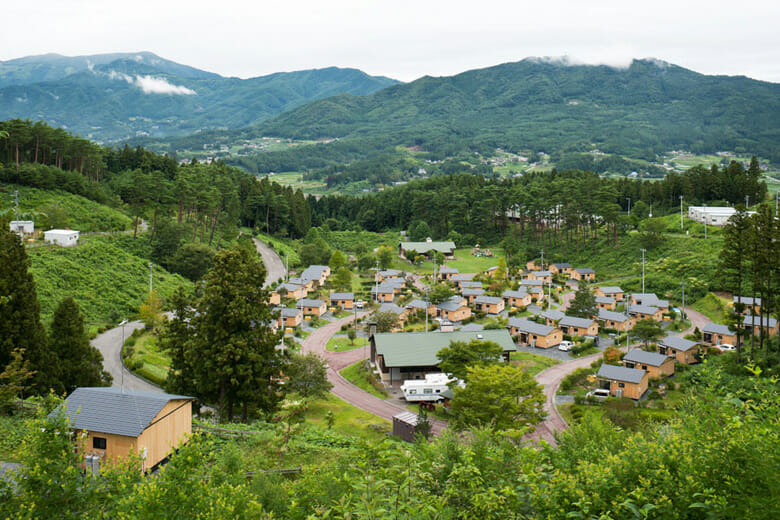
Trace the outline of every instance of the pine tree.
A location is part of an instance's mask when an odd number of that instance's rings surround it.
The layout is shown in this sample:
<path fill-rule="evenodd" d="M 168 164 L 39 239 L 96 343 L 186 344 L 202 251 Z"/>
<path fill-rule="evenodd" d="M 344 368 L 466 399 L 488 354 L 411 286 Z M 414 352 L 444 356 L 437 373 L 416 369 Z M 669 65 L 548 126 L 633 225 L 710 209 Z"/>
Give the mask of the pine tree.
<path fill-rule="evenodd" d="M 7 222 L 0 222 L 0 370 L 4 369 L 12 360 L 12 354 L 15 349 L 23 349 L 30 369 L 35 372 L 30 381 L 31 392 L 38 394 L 48 393 L 49 385 L 56 379 L 52 378 L 55 367 L 52 359 L 49 354 L 45 329 L 40 321 L 40 309 L 33 277 L 29 271 L 30 261 L 18 236 L 8 230 Z"/>
<path fill-rule="evenodd" d="M 749 235 L 750 221 L 744 206 L 739 205 L 736 212 L 729 220 L 723 231 L 723 247 L 720 254 L 720 262 L 718 268 L 718 274 L 734 295 L 744 297 L 749 263 Z M 734 320 L 734 326 L 737 338 L 737 360 L 741 362 L 742 350 L 742 335 L 741 320 Z M 740 298 L 734 306 L 734 310 L 737 315 L 741 315 L 745 307 Z"/>
<path fill-rule="evenodd" d="M 60 303 L 55 311 L 50 331 L 50 350 L 56 361 L 56 382 L 51 386 L 58 392 L 70 393 L 78 387 L 97 386 L 109 386 L 113 378 L 103 370 L 103 357 L 99 350 L 91 345 L 84 327 L 84 320 L 77 303 L 70 297 L 66 297 Z"/>
<path fill-rule="evenodd" d="M 597 315 L 598 311 L 595 296 L 586 283 L 580 281 L 580 283 L 573 299 L 566 313 L 568 315 L 586 318 L 591 318 Z"/>
<path fill-rule="evenodd" d="M 191 344 L 190 340 L 192 335 L 190 321 L 192 317 L 191 300 L 181 285 L 169 300 L 173 317 L 165 322 L 159 337 L 159 345 L 161 349 L 167 352 L 171 359 L 170 369 L 167 376 L 165 387 L 166 391 L 173 393 L 186 395 L 195 394 L 193 386 L 192 372 L 190 360 L 191 350 Z"/>

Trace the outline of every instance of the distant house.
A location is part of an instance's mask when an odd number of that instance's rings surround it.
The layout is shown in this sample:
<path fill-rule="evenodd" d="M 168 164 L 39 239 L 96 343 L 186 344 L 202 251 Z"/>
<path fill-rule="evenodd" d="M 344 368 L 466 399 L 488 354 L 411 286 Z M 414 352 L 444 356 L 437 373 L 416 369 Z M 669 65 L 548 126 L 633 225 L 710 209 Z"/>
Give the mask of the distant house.
<path fill-rule="evenodd" d="M 442 348 L 449 346 L 452 341 L 467 342 L 474 340 L 493 341 L 502 347 L 504 360 L 508 361 L 510 353 L 517 350 L 508 332 L 504 329 L 470 332 L 458 331 L 450 332 L 376 333 L 369 338 L 371 348 L 370 359 L 374 362 L 381 374 L 382 380 L 390 384 L 399 383 L 411 379 L 424 379 L 426 374 L 440 371 L 438 367 L 439 359 L 437 355 Z"/>
<path fill-rule="evenodd" d="M 541 280 L 527 278 L 520 281 L 520 285 L 523 287 L 542 287 L 545 283 Z"/>
<path fill-rule="evenodd" d="M 669 301 L 660 299 L 653 293 L 631 293 L 630 303 L 632 306 L 637 305 L 641 305 L 655 307 L 661 309 L 662 313 L 668 311 L 669 305 Z"/>
<path fill-rule="evenodd" d="M 280 310 L 279 323 L 281 327 L 287 327 L 294 328 L 300 326 L 303 320 L 303 311 L 299 308 L 281 308 Z"/>
<path fill-rule="evenodd" d="M 532 303 L 532 296 L 523 288 L 517 291 L 507 290 L 501 295 L 506 305 L 512 307 L 526 307 Z"/>
<path fill-rule="evenodd" d="M 466 300 L 460 297 L 456 296 L 447 301 L 442 302 L 436 306 L 436 315 L 441 318 L 454 322 L 459 322 L 469 318 L 472 314 L 471 308 L 466 304 Z"/>
<path fill-rule="evenodd" d="M 377 286 L 371 288 L 372 296 L 377 302 L 382 303 L 387 303 L 392 302 L 394 298 L 396 293 L 396 289 L 394 285 L 384 283 Z"/>
<path fill-rule="evenodd" d="M 505 307 L 504 299 L 497 297 L 482 295 L 474 298 L 474 306 L 477 311 L 485 312 L 487 314 L 496 315 L 503 311 Z"/>
<path fill-rule="evenodd" d="M 566 275 L 570 275 L 570 274 L 573 269 L 572 265 L 568 263 L 554 263 L 549 265 L 549 271 L 554 274 Z"/>
<path fill-rule="evenodd" d="M 527 262 L 526 266 L 526 270 L 529 271 L 541 270 L 543 267 L 541 263 L 537 263 L 537 261 L 536 260 L 532 260 Z"/>
<path fill-rule="evenodd" d="M 582 280 L 591 282 L 595 280 L 595 270 L 588 268 L 580 268 L 574 269 L 571 273 L 571 278 L 575 280 L 582 281 Z"/>
<path fill-rule="evenodd" d="M 272 306 L 273 305 L 277 306 L 281 304 L 281 297 L 279 293 L 275 291 L 274 291 L 270 293 L 269 298 L 269 302 Z"/>
<path fill-rule="evenodd" d="M 758 315 L 761 311 L 761 298 L 746 297 L 738 296 L 733 296 L 733 302 L 736 306 L 737 303 L 742 303 L 744 306 L 742 313 L 753 314 Z"/>
<path fill-rule="evenodd" d="M 304 316 L 321 316 L 327 312 L 327 305 L 324 300 L 316 299 L 302 299 L 298 302 L 298 306 L 302 309 Z"/>
<path fill-rule="evenodd" d="M 572 336 L 583 336 L 594 337 L 598 336 L 598 321 L 592 319 L 568 316 L 564 316 L 558 323 L 558 325 L 565 334 Z"/>
<path fill-rule="evenodd" d="M 463 283 L 470 282 L 476 275 L 476 273 L 457 273 L 459 274 L 454 274 L 450 277 L 450 281 L 452 281 L 456 286 L 461 287 Z M 479 283 L 478 281 L 473 283 Z"/>
<path fill-rule="evenodd" d="M 617 397 L 625 397 L 638 400 L 642 397 L 647 390 L 649 383 L 649 375 L 647 371 L 640 369 L 610 365 L 605 363 L 599 369 L 597 376 L 602 383 L 603 388 L 609 389 L 611 395 Z"/>
<path fill-rule="evenodd" d="M 79 231 L 71 230 L 54 229 L 44 232 L 44 238 L 46 243 L 55 244 L 64 247 L 70 247 L 78 244 L 79 235 Z"/>
<path fill-rule="evenodd" d="M 434 252 L 442 253 L 447 259 L 454 259 L 454 253 L 456 248 L 454 242 L 450 241 L 443 241 L 437 242 L 428 240 L 424 242 L 399 242 L 398 251 L 400 256 L 405 257 L 409 254 L 414 253 L 429 256 Z"/>
<path fill-rule="evenodd" d="M 608 297 L 596 296 L 595 299 L 596 304 L 599 309 L 612 310 L 613 312 L 616 308 L 617 303 L 616 303 L 615 299 Z"/>
<path fill-rule="evenodd" d="M 722 344 L 729 344 L 736 345 L 736 333 L 730 330 L 728 326 L 714 323 L 709 323 L 702 328 L 702 344 L 709 346 L 716 346 Z"/>
<path fill-rule="evenodd" d="M 483 295 L 485 291 L 481 288 L 465 288 L 460 291 L 462 296 L 467 299 L 469 305 L 473 304 L 476 298 Z"/>
<path fill-rule="evenodd" d="M 305 288 L 307 295 L 309 291 L 314 290 L 318 282 L 315 280 L 310 279 L 301 277 L 290 277 L 287 283 L 301 286 Z"/>
<path fill-rule="evenodd" d="M 510 332 L 513 336 L 517 336 L 519 345 L 529 346 L 541 348 L 550 348 L 559 345 L 563 339 L 563 334 L 560 328 L 540 324 L 526 319 L 510 318 L 508 323 Z"/>
<path fill-rule="evenodd" d="M 393 303 L 382 303 L 377 311 L 377 312 L 394 314 L 397 318 L 397 325 L 395 330 L 399 330 L 403 328 L 407 318 L 408 310 L 397 305 Z"/>
<path fill-rule="evenodd" d="M 404 411 L 393 416 L 393 435 L 398 437 L 407 442 L 411 443 L 415 442 L 417 425 L 419 421 L 419 417 L 418 415 L 408 411 Z"/>
<path fill-rule="evenodd" d="M 493 266 L 482 272 L 482 274 L 487 277 L 494 277 L 498 269 L 498 266 Z"/>
<path fill-rule="evenodd" d="M 615 301 L 622 302 L 624 298 L 624 291 L 620 287 L 614 286 L 598 286 L 593 289 L 595 297 L 606 297 L 613 298 Z"/>
<path fill-rule="evenodd" d="M 403 273 L 401 272 L 403 271 L 392 269 L 385 270 L 379 271 L 375 274 L 375 281 L 382 283 L 383 282 L 388 279 L 392 279 L 400 277 Z"/>
<path fill-rule="evenodd" d="M 552 274 L 550 271 L 542 270 L 538 270 L 536 271 L 532 271 L 527 275 L 527 279 L 532 280 L 536 280 L 540 281 L 544 284 L 552 283 Z"/>
<path fill-rule="evenodd" d="M 296 284 L 290 283 L 285 283 L 278 286 L 275 292 L 280 294 L 284 298 L 289 298 L 299 300 L 306 297 L 308 293 L 308 291 L 304 286 Z"/>
<path fill-rule="evenodd" d="M 340 307 L 345 310 L 352 310 L 354 303 L 354 293 L 350 292 L 334 292 L 329 295 L 330 305 Z"/>
<path fill-rule="evenodd" d="M 316 286 L 320 286 L 324 285 L 331 273 L 330 267 L 326 265 L 311 265 L 306 269 L 305 269 L 301 275 L 301 278 L 308 280 L 312 280 L 316 282 Z"/>
<path fill-rule="evenodd" d="M 540 317 L 544 318 L 546 325 L 551 326 L 555 326 L 562 319 L 566 316 L 565 313 L 556 309 L 547 309 L 539 314 Z"/>
<path fill-rule="evenodd" d="M 650 378 L 659 378 L 672 375 L 675 367 L 673 358 L 663 354 L 652 352 L 648 352 L 637 348 L 630 351 L 624 356 L 623 361 L 624 366 L 628 368 L 638 368 L 647 371 Z"/>
<path fill-rule="evenodd" d="M 459 270 L 455 268 L 444 266 L 442 266 L 439 270 L 437 274 L 437 278 L 442 281 L 446 281 L 450 280 L 452 276 L 458 274 Z"/>
<path fill-rule="evenodd" d="M 659 353 L 666 355 L 674 359 L 679 363 L 684 364 L 692 364 L 697 362 L 696 354 L 699 352 L 699 343 L 675 336 L 667 336 L 661 340 L 658 344 Z"/>
<path fill-rule="evenodd" d="M 633 305 L 628 307 L 629 314 L 633 316 L 638 320 L 648 319 L 660 322 L 663 320 L 663 310 L 657 307 L 645 305 Z"/>
<path fill-rule="evenodd" d="M 465 289 L 469 288 L 474 289 L 481 289 L 482 287 L 482 283 L 477 281 L 462 281 L 458 283 L 458 285 L 460 289 Z"/>
<path fill-rule="evenodd" d="M 602 327 L 606 329 L 613 329 L 622 332 L 633 329 L 636 319 L 632 316 L 621 313 L 599 309 L 598 320 L 602 323 Z"/>
<path fill-rule="evenodd" d="M 769 337 L 778 333 L 778 323 L 776 319 L 765 316 L 753 315 L 747 314 L 743 320 L 743 326 L 748 329 L 752 329 L 753 334 L 758 335 L 765 331 Z"/>
<path fill-rule="evenodd" d="M 419 299 L 416 299 L 409 302 L 405 307 L 410 313 L 417 312 L 428 312 L 431 316 L 436 316 L 436 306 Z"/>
<path fill-rule="evenodd" d="M 10 231 L 20 235 L 30 234 L 34 233 L 34 221 L 10 221 Z"/>
<path fill-rule="evenodd" d="M 76 434 L 73 438 L 78 439 L 84 434 L 86 443 L 76 448 L 93 469 L 107 461 L 115 461 L 133 454 L 140 454 L 144 471 L 153 469 L 168 458 L 171 453 L 188 440 L 192 430 L 192 417 L 191 404 L 194 398 L 187 396 L 153 392 L 147 392 L 111 387 L 82 387 L 75 390 L 53 413 L 64 412 Z"/>

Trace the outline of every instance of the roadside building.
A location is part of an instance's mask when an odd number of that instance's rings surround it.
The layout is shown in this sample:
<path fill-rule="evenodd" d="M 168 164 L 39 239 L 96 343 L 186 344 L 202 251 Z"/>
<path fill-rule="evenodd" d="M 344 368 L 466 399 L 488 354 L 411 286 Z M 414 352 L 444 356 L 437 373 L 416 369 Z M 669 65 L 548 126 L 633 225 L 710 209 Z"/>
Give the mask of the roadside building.
<path fill-rule="evenodd" d="M 44 239 L 46 243 L 58 245 L 64 247 L 70 247 L 78 245 L 79 231 L 58 229 L 53 229 L 48 231 L 44 231 Z"/>
<path fill-rule="evenodd" d="M 728 326 L 714 323 L 709 323 L 702 328 L 702 343 L 707 346 L 715 346 L 723 344 L 727 344 L 736 345 L 736 333 L 730 330 Z"/>
<path fill-rule="evenodd" d="M 550 348 L 559 345 L 563 339 L 563 333 L 559 328 L 541 324 L 525 319 L 515 318 L 510 318 L 508 324 L 509 330 L 513 337 L 517 337 L 518 345 L 529 346 L 539 348 Z"/>
<path fill-rule="evenodd" d="M 609 390 L 611 395 L 615 397 L 624 397 L 639 400 L 648 389 L 649 381 L 649 374 L 645 370 L 611 365 L 604 363 L 599 369 L 597 376 L 601 383 L 601 387 Z"/>
<path fill-rule="evenodd" d="M 666 355 L 674 359 L 679 363 L 684 364 L 693 364 L 698 361 L 696 356 L 701 348 L 697 342 L 688 340 L 677 336 L 668 336 L 659 341 L 658 345 L 659 353 Z"/>
<path fill-rule="evenodd" d="M 586 318 L 568 316 L 564 316 L 558 323 L 558 327 L 566 334 L 572 336 L 593 337 L 597 337 L 599 328 L 597 320 Z"/>
<path fill-rule="evenodd" d="M 624 366 L 628 368 L 638 368 L 646 371 L 650 378 L 659 378 L 673 375 L 675 366 L 673 358 L 660 353 L 650 352 L 638 348 L 630 350 L 624 357 L 623 362 Z"/>
<path fill-rule="evenodd" d="M 354 293 L 350 292 L 333 292 L 329 294 L 330 305 L 332 306 L 339 307 L 344 310 L 352 310 L 354 305 Z"/>

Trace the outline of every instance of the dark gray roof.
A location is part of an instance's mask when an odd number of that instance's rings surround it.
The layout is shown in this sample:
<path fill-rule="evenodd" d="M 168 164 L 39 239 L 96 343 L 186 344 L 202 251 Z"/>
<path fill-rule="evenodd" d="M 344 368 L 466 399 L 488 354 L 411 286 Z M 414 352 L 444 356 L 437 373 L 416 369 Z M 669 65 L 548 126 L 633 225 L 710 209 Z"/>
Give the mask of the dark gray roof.
<path fill-rule="evenodd" d="M 653 293 L 633 293 L 632 296 L 633 300 L 643 305 L 650 306 L 660 307 L 664 307 L 668 308 L 668 301 L 666 300 L 659 299 L 657 295 Z"/>
<path fill-rule="evenodd" d="M 633 383 L 640 383 L 645 375 L 646 371 L 639 369 L 626 368 L 626 367 L 610 365 L 605 363 L 601 365 L 596 377 Z"/>
<path fill-rule="evenodd" d="M 559 323 L 560 326 L 571 326 L 581 328 L 586 328 L 590 327 L 593 323 L 593 319 L 582 318 L 580 317 L 564 316 Z"/>
<path fill-rule="evenodd" d="M 480 295 L 475 299 L 475 303 L 486 304 L 497 305 L 503 302 L 502 298 L 484 295 Z"/>
<path fill-rule="evenodd" d="M 542 286 L 544 281 L 540 280 L 536 280 L 524 279 L 520 282 L 522 286 Z"/>
<path fill-rule="evenodd" d="M 746 315 L 743 321 L 743 325 L 751 325 L 755 327 L 759 326 L 764 327 L 773 328 L 777 326 L 777 322 L 774 318 L 763 316 L 750 315 Z"/>
<path fill-rule="evenodd" d="M 599 309 L 598 320 L 608 320 L 618 322 L 620 323 L 625 322 L 629 317 L 625 314 L 616 312 L 603 309 Z"/>
<path fill-rule="evenodd" d="M 440 274 L 455 274 L 459 273 L 459 269 L 452 267 L 442 266 L 439 271 Z"/>
<path fill-rule="evenodd" d="M 395 277 L 399 276 L 402 272 L 402 271 L 394 269 L 390 269 L 386 270 L 380 271 L 379 272 L 378 274 L 382 277 Z"/>
<path fill-rule="evenodd" d="M 761 298 L 757 298 L 741 296 L 733 296 L 733 303 L 742 303 L 748 305 L 756 305 L 761 306 Z"/>
<path fill-rule="evenodd" d="M 283 283 L 285 284 L 281 284 L 277 290 L 277 292 L 279 288 L 283 288 L 288 292 L 293 292 L 301 289 L 303 285 L 291 283 Z"/>
<path fill-rule="evenodd" d="M 605 295 L 612 294 L 622 293 L 624 292 L 620 287 L 616 286 L 600 286 L 598 287 Z"/>
<path fill-rule="evenodd" d="M 470 323 L 466 325 L 465 325 L 459 329 L 459 331 L 464 332 L 474 332 L 483 331 L 484 329 L 484 325 L 477 323 Z"/>
<path fill-rule="evenodd" d="M 304 286 L 312 280 L 308 278 L 298 277 L 290 277 L 287 283 L 297 285 Z"/>
<path fill-rule="evenodd" d="M 459 284 L 461 288 L 482 288 L 482 284 L 481 282 L 473 281 L 463 281 L 459 283 Z"/>
<path fill-rule="evenodd" d="M 302 299 L 297 303 L 302 307 L 320 307 L 324 304 L 323 300 L 315 299 Z"/>
<path fill-rule="evenodd" d="M 545 270 L 537 270 L 539 271 L 534 271 L 530 274 L 532 274 L 537 277 L 547 277 L 552 276 L 552 272 Z"/>
<path fill-rule="evenodd" d="M 322 275 L 328 268 L 328 266 L 322 265 L 311 265 L 301 273 L 301 278 L 309 280 L 319 280 Z"/>
<path fill-rule="evenodd" d="M 698 344 L 694 341 L 692 341 L 676 336 L 667 336 L 660 341 L 660 345 L 661 344 L 674 349 L 685 352 L 695 347 Z"/>
<path fill-rule="evenodd" d="M 451 300 L 447 300 L 437 305 L 437 308 L 448 311 L 452 312 L 456 311 L 464 306 L 459 303 L 461 302 L 456 302 Z"/>
<path fill-rule="evenodd" d="M 508 299 L 509 298 L 519 298 L 517 299 L 524 298 L 528 293 L 524 287 L 519 290 L 515 291 L 511 290 L 505 290 L 501 297 Z"/>
<path fill-rule="evenodd" d="M 76 429 L 134 437 L 138 437 L 150 424 L 167 403 L 173 400 L 193 400 L 188 396 L 131 390 L 112 387 L 82 387 L 75 390 L 53 413 L 62 408 L 72 427 Z"/>
<path fill-rule="evenodd" d="M 467 281 L 471 281 L 474 276 L 476 276 L 476 273 L 462 273 L 458 274 L 454 274 L 451 278 L 452 280 L 456 282 Z"/>
<path fill-rule="evenodd" d="M 424 301 L 422 300 L 417 299 L 410 301 L 406 306 L 407 308 L 411 308 L 420 310 L 424 310 L 428 308 L 430 305 Z"/>
<path fill-rule="evenodd" d="M 332 300 L 353 300 L 354 298 L 354 293 L 350 292 L 334 292 L 330 294 L 329 298 Z"/>
<path fill-rule="evenodd" d="M 302 312 L 301 309 L 297 308 L 282 308 L 280 313 L 281 317 L 285 318 L 288 317 L 293 317 L 297 316 Z"/>
<path fill-rule="evenodd" d="M 589 268 L 579 268 L 574 270 L 581 274 L 595 274 L 595 272 L 593 269 Z"/>
<path fill-rule="evenodd" d="M 547 309 L 539 314 L 546 319 L 550 319 L 554 321 L 558 321 L 565 317 L 565 313 L 556 309 Z"/>
<path fill-rule="evenodd" d="M 521 331 L 539 335 L 546 336 L 553 332 L 557 328 L 530 321 L 530 320 L 518 318 L 509 318 L 508 324 L 510 327 L 519 329 Z"/>
<path fill-rule="evenodd" d="M 476 288 L 466 287 L 461 290 L 461 294 L 465 297 L 466 296 L 479 296 L 483 294 L 484 294 L 484 289 L 480 288 Z"/>
<path fill-rule="evenodd" d="M 631 305 L 628 309 L 630 314 L 654 315 L 658 311 L 658 307 L 651 306 L 647 305 Z"/>
<path fill-rule="evenodd" d="M 604 297 L 596 296 L 595 300 L 597 304 L 599 303 L 610 304 L 615 303 L 615 299 L 610 297 Z"/>
<path fill-rule="evenodd" d="M 702 328 L 702 332 L 714 333 L 724 335 L 732 335 L 736 334 L 733 331 L 729 330 L 728 326 L 714 323 L 709 323 Z"/>
<path fill-rule="evenodd" d="M 626 361 L 644 364 L 657 367 L 662 365 L 666 360 L 670 358 L 665 355 L 653 352 L 648 352 L 637 348 L 631 350 L 623 359 Z"/>
<path fill-rule="evenodd" d="M 379 307 L 378 312 L 390 312 L 399 315 L 403 312 L 404 309 L 393 303 L 384 303 Z"/>
<path fill-rule="evenodd" d="M 569 263 L 553 263 L 552 265 L 559 269 L 563 269 L 570 268 L 573 266 Z"/>

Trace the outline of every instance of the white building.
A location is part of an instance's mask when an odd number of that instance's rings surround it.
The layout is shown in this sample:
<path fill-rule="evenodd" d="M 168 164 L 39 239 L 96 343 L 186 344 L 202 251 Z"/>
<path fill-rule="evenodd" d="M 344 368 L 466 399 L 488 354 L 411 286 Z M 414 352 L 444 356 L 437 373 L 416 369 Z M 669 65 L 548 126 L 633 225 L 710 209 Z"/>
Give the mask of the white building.
<path fill-rule="evenodd" d="M 34 221 L 10 221 L 10 231 L 16 233 L 20 235 L 27 234 L 32 234 L 34 231 Z"/>
<path fill-rule="evenodd" d="M 730 217 L 736 213 L 736 209 L 732 207 L 720 207 L 698 206 L 690 206 L 688 209 L 688 217 L 693 220 L 702 223 L 706 223 L 710 225 L 721 226 L 726 225 Z M 748 214 L 753 214 L 756 212 L 748 212 Z"/>
<path fill-rule="evenodd" d="M 73 246 L 77 245 L 79 236 L 79 231 L 73 230 L 52 229 L 44 232 L 45 242 L 59 245 L 65 247 Z"/>

